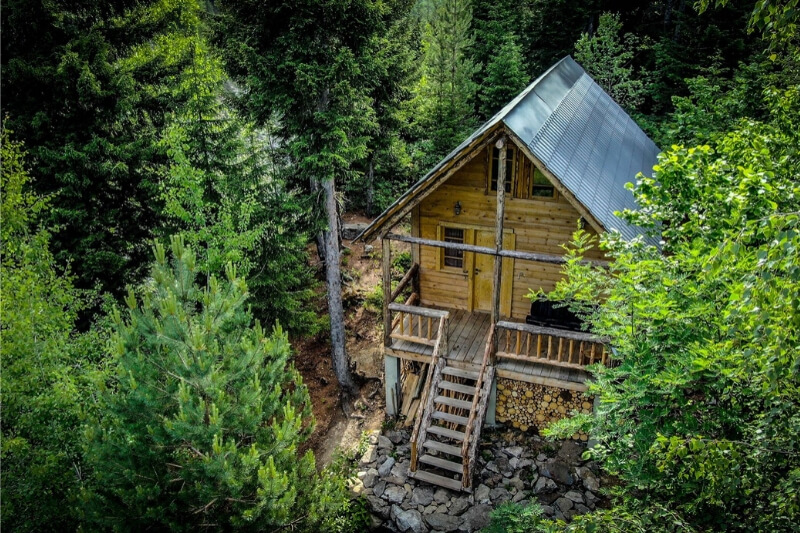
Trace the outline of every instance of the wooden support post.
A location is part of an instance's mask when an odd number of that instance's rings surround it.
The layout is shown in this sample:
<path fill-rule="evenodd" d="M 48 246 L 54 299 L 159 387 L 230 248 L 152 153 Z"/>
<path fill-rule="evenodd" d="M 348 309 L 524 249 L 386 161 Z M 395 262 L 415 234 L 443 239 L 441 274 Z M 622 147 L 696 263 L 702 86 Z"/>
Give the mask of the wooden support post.
<path fill-rule="evenodd" d="M 496 426 L 496 411 L 497 389 L 496 376 L 494 376 L 492 382 L 488 405 L 486 413 L 485 424 L 488 426 Z"/>
<path fill-rule="evenodd" d="M 384 375 L 385 387 L 386 413 L 390 416 L 396 416 L 400 414 L 400 407 L 401 403 L 400 392 L 401 360 L 395 356 L 384 355 L 385 365 L 385 371 Z"/>
<path fill-rule="evenodd" d="M 497 187 L 496 212 L 495 252 L 499 254 L 502 249 L 503 241 L 504 208 L 505 200 L 506 165 L 507 149 L 506 138 L 504 137 L 497 141 L 496 146 L 500 151 L 499 153 Z M 492 311 L 491 316 L 492 324 L 496 325 L 500 318 L 501 272 L 502 274 L 502 257 L 495 254 L 494 265 L 492 293 Z"/>
<path fill-rule="evenodd" d="M 382 237 L 382 264 L 383 270 L 382 274 L 383 294 L 383 314 L 384 336 L 384 346 L 391 346 L 391 338 L 392 322 L 389 307 L 392 292 L 391 285 L 391 241 Z M 389 399 L 387 396 L 387 407 Z"/>

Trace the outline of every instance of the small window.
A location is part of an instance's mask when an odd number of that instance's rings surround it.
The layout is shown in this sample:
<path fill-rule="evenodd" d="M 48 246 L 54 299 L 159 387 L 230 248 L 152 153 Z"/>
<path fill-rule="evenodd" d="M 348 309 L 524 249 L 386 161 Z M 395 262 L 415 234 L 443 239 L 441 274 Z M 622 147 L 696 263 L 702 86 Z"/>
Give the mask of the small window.
<path fill-rule="evenodd" d="M 446 267 L 463 268 L 463 255 L 465 253 L 461 250 L 443 249 L 443 265 Z M 444 241 L 447 242 L 463 244 L 465 240 L 464 237 L 464 229 L 448 228 L 444 227 Z"/>
<path fill-rule="evenodd" d="M 514 168 L 515 152 L 512 148 L 507 148 L 506 161 L 505 190 L 506 193 L 511 193 L 514 175 Z M 497 191 L 498 172 L 500 155 L 500 149 L 496 148 L 493 148 L 493 152 L 491 166 L 491 170 L 490 191 Z"/>
<path fill-rule="evenodd" d="M 533 174 L 531 197 L 538 197 L 553 198 L 555 193 L 555 189 L 551 182 L 539 169 L 534 167 Z"/>

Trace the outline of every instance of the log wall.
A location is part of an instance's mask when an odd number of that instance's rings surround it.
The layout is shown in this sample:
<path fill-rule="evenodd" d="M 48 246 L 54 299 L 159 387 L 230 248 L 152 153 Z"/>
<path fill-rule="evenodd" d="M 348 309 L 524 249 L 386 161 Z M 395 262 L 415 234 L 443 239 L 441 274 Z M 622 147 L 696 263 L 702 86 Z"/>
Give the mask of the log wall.
<path fill-rule="evenodd" d="M 554 422 L 570 415 L 576 411 L 588 414 L 592 412 L 593 398 L 587 396 L 583 393 L 564 389 L 501 378 L 497 378 L 497 388 L 496 421 L 524 431 L 535 428 L 539 430 Z M 581 433 L 572 436 L 575 440 L 588 441 L 588 435 Z"/>
<path fill-rule="evenodd" d="M 439 227 L 442 223 L 462 227 L 481 228 L 494 232 L 496 211 L 496 193 L 488 191 L 489 151 L 487 147 L 445 183 L 423 200 L 412 212 L 412 232 L 422 238 L 439 239 Z M 581 214 L 557 191 L 554 199 L 522 199 L 506 193 L 504 228 L 514 233 L 515 250 L 562 255 L 564 251 L 561 245 L 570 242 Z M 469 274 L 439 268 L 439 250 L 423 246 L 419 249 L 421 304 L 469 310 Z M 513 267 L 511 317 L 522 319 L 529 313 L 530 303 L 525 297 L 529 289 L 551 291 L 561 277 L 559 265 L 520 260 L 511 260 Z M 604 255 L 596 249 L 587 254 L 588 259 L 603 259 Z M 461 203 L 461 213 L 456 216 L 454 208 L 456 201 Z M 597 234 L 586 224 L 586 230 L 592 234 Z M 523 157 L 517 150 L 517 157 Z"/>

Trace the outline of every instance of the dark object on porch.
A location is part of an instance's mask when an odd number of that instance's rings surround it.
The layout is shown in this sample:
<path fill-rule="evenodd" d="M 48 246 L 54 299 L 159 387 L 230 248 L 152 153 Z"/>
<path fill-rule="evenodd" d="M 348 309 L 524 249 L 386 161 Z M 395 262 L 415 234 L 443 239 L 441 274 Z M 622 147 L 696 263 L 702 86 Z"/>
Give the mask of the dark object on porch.
<path fill-rule="evenodd" d="M 536 300 L 532 302 L 530 314 L 526 318 L 526 323 L 537 326 L 554 328 L 572 331 L 583 331 L 582 327 L 583 321 L 574 313 L 570 311 L 568 307 L 563 306 L 563 302 L 559 302 L 548 300 Z"/>

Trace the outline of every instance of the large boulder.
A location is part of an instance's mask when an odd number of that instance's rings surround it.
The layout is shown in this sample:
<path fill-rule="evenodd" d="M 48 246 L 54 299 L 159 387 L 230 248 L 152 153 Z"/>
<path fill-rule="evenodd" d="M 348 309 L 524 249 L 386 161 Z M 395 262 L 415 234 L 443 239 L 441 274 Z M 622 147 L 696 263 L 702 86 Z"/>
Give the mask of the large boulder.
<path fill-rule="evenodd" d="M 470 533 L 480 530 L 488 526 L 490 522 L 490 512 L 493 510 L 491 506 L 483 504 L 478 504 L 471 508 L 460 517 L 462 521 L 459 527 L 459 531 Z"/>
<path fill-rule="evenodd" d="M 428 533 L 428 529 L 425 525 L 421 513 L 414 509 L 404 510 L 394 504 L 391 509 L 391 517 L 395 524 L 401 532 Z"/>
<path fill-rule="evenodd" d="M 557 459 L 551 459 L 541 465 L 539 469 L 540 474 L 557 482 L 564 485 L 571 486 L 574 482 L 570 467 L 562 461 Z"/>
<path fill-rule="evenodd" d="M 355 239 L 358 235 L 366 229 L 367 225 L 366 223 L 346 223 L 342 225 L 342 238 L 346 240 L 351 240 Z"/>
<path fill-rule="evenodd" d="M 401 503 L 406 495 L 406 490 L 402 486 L 392 485 L 386 488 L 382 495 L 382 498 L 392 503 Z"/>
<path fill-rule="evenodd" d="M 437 512 L 426 516 L 423 518 L 430 528 L 436 531 L 451 532 L 456 531 L 459 527 L 461 523 L 461 518 L 442 513 Z"/>

